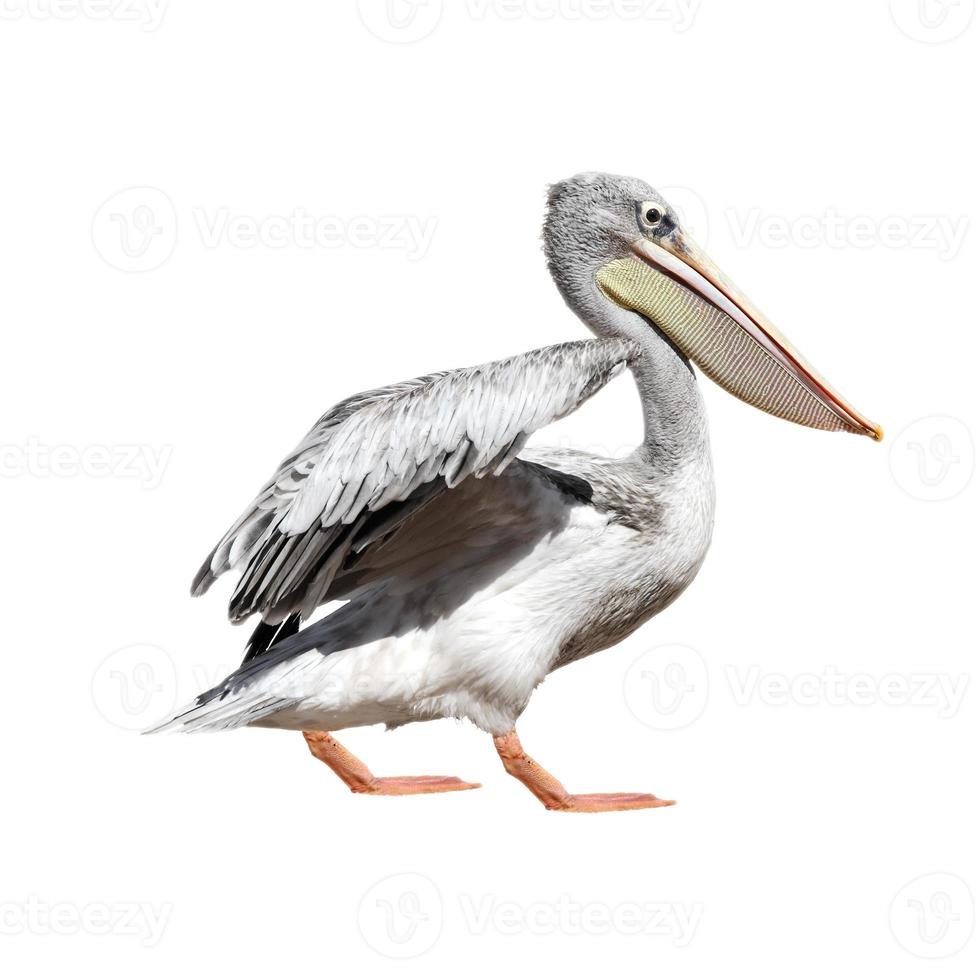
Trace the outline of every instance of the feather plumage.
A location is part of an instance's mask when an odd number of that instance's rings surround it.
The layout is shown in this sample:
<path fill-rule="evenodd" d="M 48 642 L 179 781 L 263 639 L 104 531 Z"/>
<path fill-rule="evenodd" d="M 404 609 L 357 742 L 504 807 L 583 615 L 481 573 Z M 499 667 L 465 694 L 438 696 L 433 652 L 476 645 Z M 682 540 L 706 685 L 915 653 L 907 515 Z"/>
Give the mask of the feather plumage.
<path fill-rule="evenodd" d="M 515 458 L 531 433 L 573 411 L 626 366 L 639 352 L 631 342 L 619 339 L 598 339 L 563 344 L 475 367 L 436 373 L 352 396 L 328 411 L 283 461 L 255 499 L 213 549 L 193 581 L 192 593 L 202 595 L 222 573 L 239 568 L 242 573 L 229 605 L 229 618 L 238 622 L 257 612 L 269 623 L 276 623 L 299 611 L 305 618 L 329 596 L 330 584 L 352 554 L 359 554 L 377 540 L 381 526 L 386 534 L 437 493 L 458 486 L 464 479 L 500 473 Z M 393 508 L 367 532 L 369 516 Z"/>

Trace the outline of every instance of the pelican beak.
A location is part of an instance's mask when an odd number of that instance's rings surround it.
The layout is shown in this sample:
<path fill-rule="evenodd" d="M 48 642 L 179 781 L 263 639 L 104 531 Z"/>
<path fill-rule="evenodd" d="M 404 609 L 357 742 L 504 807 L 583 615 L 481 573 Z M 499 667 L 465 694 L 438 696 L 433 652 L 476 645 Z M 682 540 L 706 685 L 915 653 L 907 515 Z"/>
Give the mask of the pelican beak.
<path fill-rule="evenodd" d="M 882 430 L 850 406 L 809 364 L 697 246 L 678 232 L 659 243 L 642 238 L 631 244 L 633 256 L 616 260 L 601 268 L 596 281 L 605 294 L 620 305 L 633 310 L 651 321 L 710 378 L 740 399 L 771 414 L 818 429 L 846 431 L 882 440 Z"/>

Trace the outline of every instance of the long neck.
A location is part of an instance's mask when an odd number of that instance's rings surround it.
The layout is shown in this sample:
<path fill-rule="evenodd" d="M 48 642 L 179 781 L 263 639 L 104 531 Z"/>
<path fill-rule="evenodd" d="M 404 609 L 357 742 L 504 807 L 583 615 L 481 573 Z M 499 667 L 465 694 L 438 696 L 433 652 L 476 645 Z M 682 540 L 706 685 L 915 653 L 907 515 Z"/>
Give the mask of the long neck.
<path fill-rule="evenodd" d="M 644 415 L 644 440 L 638 452 L 645 462 L 661 470 L 671 471 L 693 459 L 708 455 L 708 439 L 707 420 L 702 397 L 693 371 L 685 360 L 658 331 L 644 323 L 643 333 L 631 335 L 631 339 L 641 347 L 642 355 L 632 366 Z"/>

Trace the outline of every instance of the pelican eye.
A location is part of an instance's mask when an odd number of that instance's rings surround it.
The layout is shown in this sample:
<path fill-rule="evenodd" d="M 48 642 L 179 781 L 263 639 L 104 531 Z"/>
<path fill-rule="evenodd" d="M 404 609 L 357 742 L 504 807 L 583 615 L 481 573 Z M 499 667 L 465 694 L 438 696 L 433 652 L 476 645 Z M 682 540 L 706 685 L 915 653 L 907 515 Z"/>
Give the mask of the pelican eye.
<path fill-rule="evenodd" d="M 650 202 L 644 202 L 639 207 L 641 222 L 645 228 L 650 229 L 657 227 L 662 222 L 664 215 L 660 207 Z"/>

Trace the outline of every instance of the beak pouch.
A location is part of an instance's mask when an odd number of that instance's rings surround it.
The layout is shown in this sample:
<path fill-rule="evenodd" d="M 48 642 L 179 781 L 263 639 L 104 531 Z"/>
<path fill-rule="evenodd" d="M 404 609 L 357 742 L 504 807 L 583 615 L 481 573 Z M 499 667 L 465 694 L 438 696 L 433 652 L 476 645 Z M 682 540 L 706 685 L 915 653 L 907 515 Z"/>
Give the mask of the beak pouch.
<path fill-rule="evenodd" d="M 713 381 L 739 399 L 770 414 L 816 429 L 880 436 L 880 431 L 845 404 L 780 336 L 774 339 L 771 330 L 758 339 L 745 328 L 745 311 L 734 305 L 730 296 L 720 295 L 740 321 L 671 274 L 638 258 L 628 257 L 606 264 L 597 275 L 597 285 L 611 300 L 644 316 L 658 328 Z"/>

